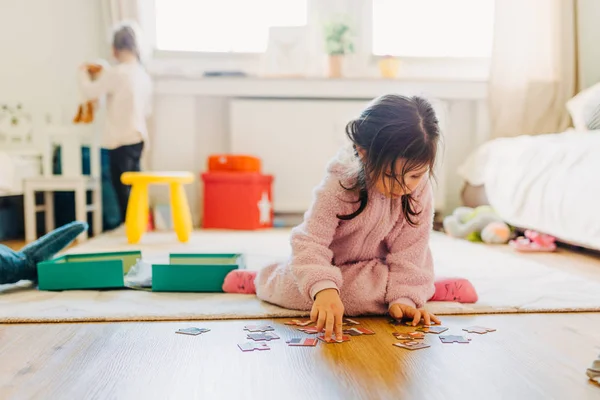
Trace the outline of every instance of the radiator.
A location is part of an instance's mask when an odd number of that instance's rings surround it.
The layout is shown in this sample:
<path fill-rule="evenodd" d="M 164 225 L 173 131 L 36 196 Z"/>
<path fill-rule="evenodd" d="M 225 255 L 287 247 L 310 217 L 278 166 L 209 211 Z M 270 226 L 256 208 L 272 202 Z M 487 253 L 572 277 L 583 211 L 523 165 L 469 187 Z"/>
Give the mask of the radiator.
<path fill-rule="evenodd" d="M 275 177 L 273 192 L 275 213 L 303 213 L 311 204 L 314 189 L 324 177 L 326 165 L 336 153 L 348 140 L 345 135 L 345 126 L 350 119 L 357 116 L 369 100 L 322 100 L 300 99 L 232 99 L 230 103 L 230 149 L 233 153 L 254 154 L 263 160 L 263 170 Z M 445 205 L 445 177 L 440 164 L 436 167 L 435 200 L 436 210 L 443 210 Z M 446 118 L 444 103 L 434 103 L 443 131 Z"/>

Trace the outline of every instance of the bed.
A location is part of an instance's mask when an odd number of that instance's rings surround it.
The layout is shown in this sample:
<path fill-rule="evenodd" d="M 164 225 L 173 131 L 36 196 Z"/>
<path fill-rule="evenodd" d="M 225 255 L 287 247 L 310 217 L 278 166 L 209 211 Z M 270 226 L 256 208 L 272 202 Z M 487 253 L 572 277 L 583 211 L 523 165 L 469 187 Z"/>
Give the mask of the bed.
<path fill-rule="evenodd" d="M 459 173 L 466 183 L 463 193 L 464 202 L 468 205 L 490 204 L 508 224 L 525 229 L 532 229 L 553 235 L 563 242 L 600 251 L 600 130 L 570 130 L 560 133 L 497 139 L 486 143 L 473 152 L 459 169 Z"/>

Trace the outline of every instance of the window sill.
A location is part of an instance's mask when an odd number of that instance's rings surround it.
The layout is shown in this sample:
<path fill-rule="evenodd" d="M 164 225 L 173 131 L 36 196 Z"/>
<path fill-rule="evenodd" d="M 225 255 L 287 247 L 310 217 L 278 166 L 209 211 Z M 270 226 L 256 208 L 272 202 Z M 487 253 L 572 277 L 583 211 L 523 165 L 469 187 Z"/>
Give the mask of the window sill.
<path fill-rule="evenodd" d="M 251 77 L 266 76 L 262 73 L 264 54 L 236 53 L 201 53 L 157 52 L 156 57 L 147 63 L 149 71 L 158 79 L 176 77 L 185 79 L 202 78 L 207 71 L 231 71 L 242 72 Z M 488 81 L 490 59 L 433 58 L 399 58 L 398 80 L 473 81 Z M 381 58 L 373 56 L 350 55 L 345 58 L 343 67 L 344 75 L 351 79 L 368 80 L 380 80 L 379 63 Z M 302 75 L 309 79 L 320 79 L 326 76 L 328 65 L 328 58 L 325 54 L 312 59 L 304 68 L 308 72 Z"/>
<path fill-rule="evenodd" d="M 451 100 L 483 100 L 487 98 L 487 80 L 459 79 L 417 79 L 413 78 L 391 79 L 351 78 L 334 79 L 322 78 L 272 78 L 250 77 L 221 77 L 207 78 L 199 76 L 185 76 L 163 75 L 155 77 L 155 92 L 159 95 L 192 95 L 214 97 L 294 98 L 327 99 L 370 99 L 386 93 L 399 93 L 407 95 L 420 95 L 432 98 Z"/>

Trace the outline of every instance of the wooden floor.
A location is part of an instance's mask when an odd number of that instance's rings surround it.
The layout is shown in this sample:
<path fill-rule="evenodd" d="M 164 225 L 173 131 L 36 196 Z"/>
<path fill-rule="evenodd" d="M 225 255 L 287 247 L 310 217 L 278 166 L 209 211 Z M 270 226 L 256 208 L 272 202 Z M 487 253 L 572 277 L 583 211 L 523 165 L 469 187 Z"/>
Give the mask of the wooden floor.
<path fill-rule="evenodd" d="M 393 330 L 408 331 L 409 327 L 394 327 L 382 318 L 359 319 L 362 325 L 376 331 L 374 336 L 353 337 L 349 343 L 327 345 L 319 343 L 315 348 L 287 347 L 285 339 L 295 336 L 305 336 L 278 321 L 271 321 L 282 339 L 270 342 L 271 351 L 242 353 L 235 344 L 246 341 L 243 326 L 252 321 L 24 325 L 0 325 L 0 399 L 183 399 L 282 399 L 497 399 L 585 399 L 600 398 L 600 388 L 587 380 L 585 371 L 600 351 L 600 313 L 574 313 L 570 314 L 530 314 L 445 317 L 442 322 L 454 332 L 474 324 L 496 328 L 497 332 L 480 335 L 473 334 L 470 344 L 442 344 L 436 335 L 427 335 L 428 349 L 410 351 L 394 347 Z M 175 334 L 176 329 L 189 326 L 207 327 L 210 331 L 197 337 Z"/>
<path fill-rule="evenodd" d="M 481 325 L 496 328 L 497 332 L 481 335 L 472 334 L 470 344 L 442 344 L 436 335 L 427 335 L 428 349 L 410 351 L 394 347 L 393 330 L 410 331 L 409 327 L 394 327 L 384 318 L 360 318 L 362 325 L 376 331 L 374 336 L 353 337 L 349 343 L 326 345 L 319 343 L 316 348 L 287 347 L 285 340 L 291 337 L 308 337 L 277 321 L 271 321 L 282 339 L 272 342 L 270 351 L 243 353 L 235 345 L 245 341 L 244 326 L 253 320 L 149 323 L 0 325 L 0 399 L 182 399 L 323 399 L 600 399 L 600 387 L 589 382 L 585 370 L 600 353 L 600 313 L 568 313 L 563 314 L 517 314 L 443 317 L 443 322 L 453 334 L 470 325 Z M 536 254 L 545 264 L 555 268 L 578 271 L 591 279 L 600 279 L 600 259 L 596 256 L 562 250 L 555 254 Z M 207 327 L 212 331 L 196 337 L 174 334 L 175 330 L 189 326 Z M 23 243 L 13 242 L 9 246 L 18 249 Z"/>

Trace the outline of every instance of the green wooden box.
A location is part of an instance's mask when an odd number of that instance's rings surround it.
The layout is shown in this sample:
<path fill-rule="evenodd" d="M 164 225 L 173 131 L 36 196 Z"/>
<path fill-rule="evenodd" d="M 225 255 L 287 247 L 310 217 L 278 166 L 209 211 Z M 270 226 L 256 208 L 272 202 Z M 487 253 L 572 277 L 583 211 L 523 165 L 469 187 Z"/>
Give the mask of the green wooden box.
<path fill-rule="evenodd" d="M 231 271 L 237 269 L 245 269 L 245 260 L 243 255 L 239 254 L 170 254 L 170 264 L 153 264 L 152 269 L 152 290 L 159 292 L 222 292 L 222 286 L 225 276 Z"/>
<path fill-rule="evenodd" d="M 60 290 L 91 289 L 124 288 L 124 276 L 129 270 L 141 257 L 141 251 L 128 251 L 124 252 L 77 254 L 61 256 L 48 261 L 41 262 L 37 265 L 40 290 Z"/>

